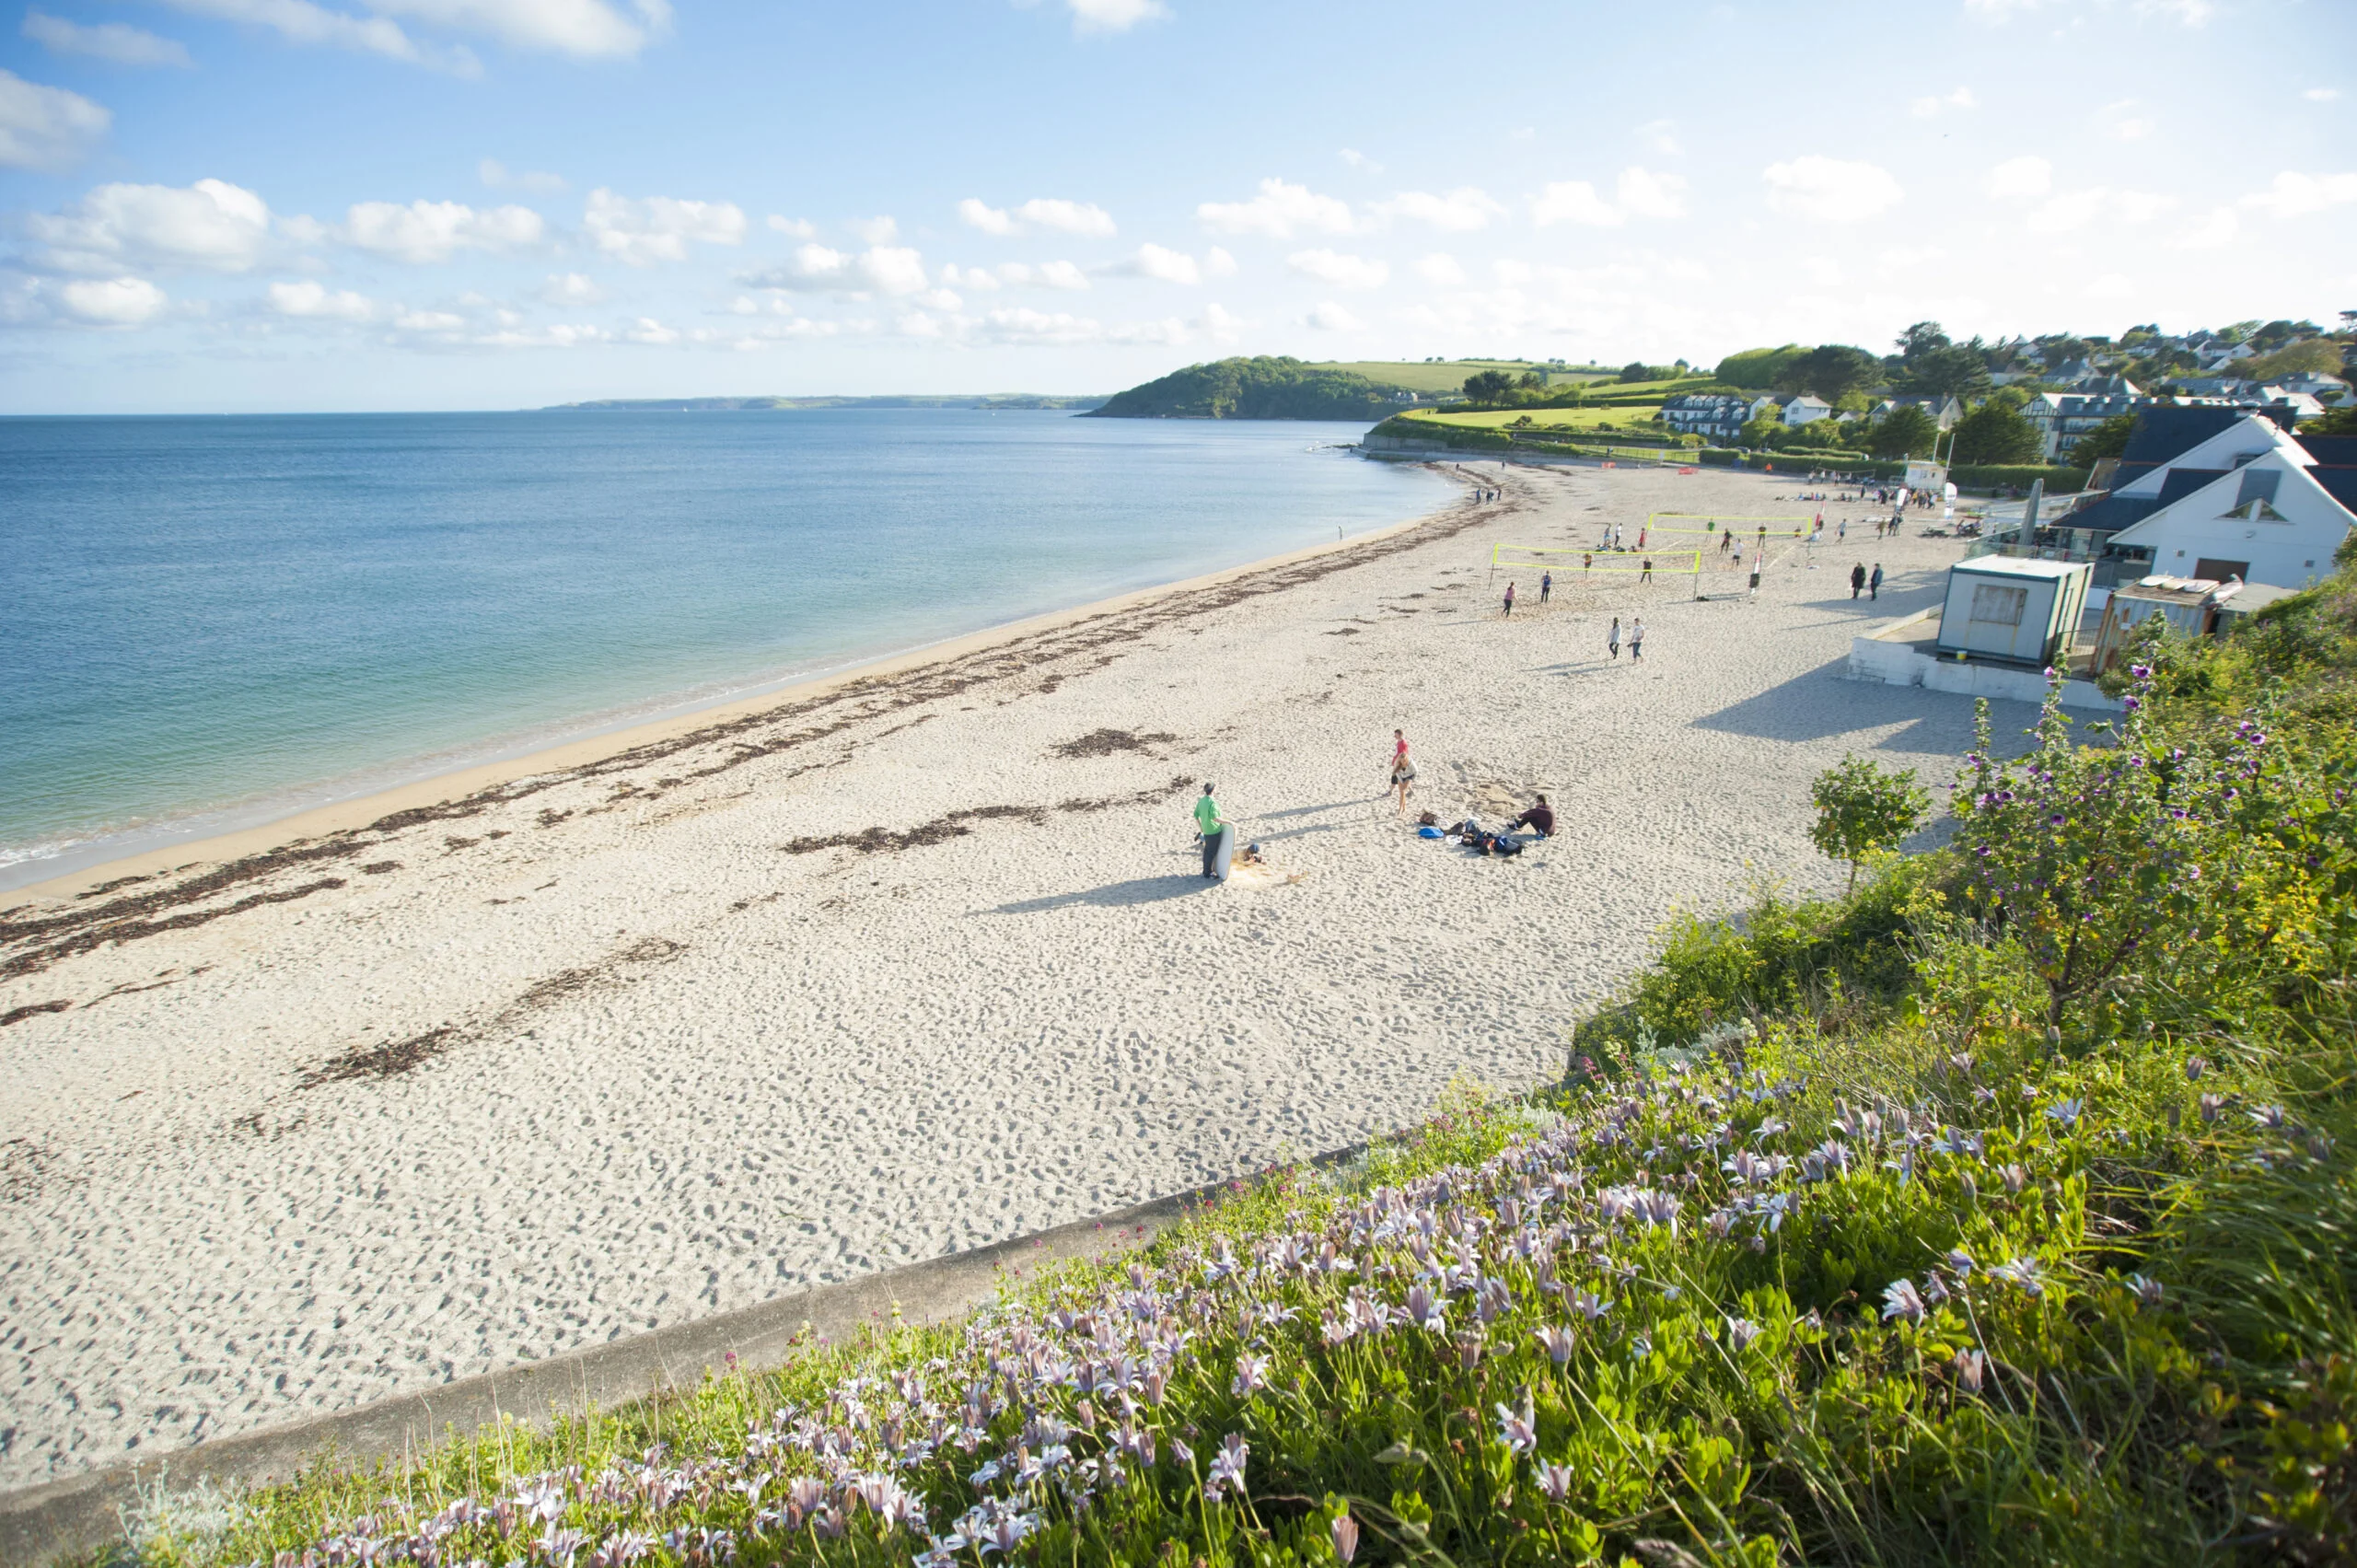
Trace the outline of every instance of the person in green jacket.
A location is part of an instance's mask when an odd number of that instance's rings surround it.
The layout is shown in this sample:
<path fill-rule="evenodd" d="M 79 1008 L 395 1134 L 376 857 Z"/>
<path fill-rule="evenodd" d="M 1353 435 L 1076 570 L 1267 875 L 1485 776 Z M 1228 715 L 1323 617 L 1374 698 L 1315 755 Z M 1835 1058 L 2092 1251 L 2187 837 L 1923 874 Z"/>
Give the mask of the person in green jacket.
<path fill-rule="evenodd" d="M 1213 784 L 1206 782 L 1194 807 L 1194 818 L 1202 837 L 1202 876 L 1206 878 L 1215 878 L 1214 865 L 1223 838 L 1229 827 L 1213 797 Z"/>

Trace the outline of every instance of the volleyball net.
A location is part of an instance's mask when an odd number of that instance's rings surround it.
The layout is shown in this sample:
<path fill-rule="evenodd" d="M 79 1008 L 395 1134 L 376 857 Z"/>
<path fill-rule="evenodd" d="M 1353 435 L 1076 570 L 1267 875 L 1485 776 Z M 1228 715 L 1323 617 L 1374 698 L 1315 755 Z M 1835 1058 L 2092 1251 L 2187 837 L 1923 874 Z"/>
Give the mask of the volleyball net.
<path fill-rule="evenodd" d="M 1648 515 L 1645 526 L 1646 533 L 1713 535 L 1725 533 L 1755 535 L 1763 528 L 1771 536 L 1800 537 L 1816 519 L 1816 514 L 1779 515 L 1726 515 L 1655 512 Z M 1681 523 L 1705 525 L 1701 527 L 1675 526 Z"/>

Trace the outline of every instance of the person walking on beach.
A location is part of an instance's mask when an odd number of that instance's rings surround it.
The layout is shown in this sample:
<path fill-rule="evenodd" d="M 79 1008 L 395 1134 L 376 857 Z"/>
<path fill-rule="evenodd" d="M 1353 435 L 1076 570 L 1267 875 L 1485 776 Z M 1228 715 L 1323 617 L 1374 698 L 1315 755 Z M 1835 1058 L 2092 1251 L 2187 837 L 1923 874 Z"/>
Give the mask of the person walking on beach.
<path fill-rule="evenodd" d="M 1583 554 L 1583 566 L 1584 583 L 1588 580 L 1592 573 L 1593 552 L 1589 552 Z"/>
<path fill-rule="evenodd" d="M 1632 663 L 1641 661 L 1643 644 L 1645 633 L 1642 617 L 1633 618 L 1629 639 L 1630 651 Z"/>
<path fill-rule="evenodd" d="M 1213 784 L 1206 782 L 1192 811 L 1202 844 L 1202 877 L 1207 879 L 1216 878 L 1215 865 L 1222 841 L 1229 827 L 1214 797 Z"/>
<path fill-rule="evenodd" d="M 1541 587 L 1541 600 L 1542 606 L 1549 602 L 1551 593 L 1551 571 L 1542 573 Z"/>
<path fill-rule="evenodd" d="M 1394 729 L 1395 747 L 1390 768 L 1389 784 L 1396 792 L 1399 815 L 1404 818 L 1406 804 L 1416 771 L 1409 756 L 1409 745 L 1401 730 Z"/>
<path fill-rule="evenodd" d="M 1651 581 L 1654 563 L 1652 558 L 1648 557 L 1643 560 L 1640 578 L 1641 584 Z"/>
<path fill-rule="evenodd" d="M 1620 647 L 1621 633 L 1620 619 L 1616 615 L 1613 619 L 1608 633 L 1608 648 L 1609 656 L 1617 662 Z"/>
<path fill-rule="evenodd" d="M 1878 561 L 1875 565 L 1869 579 L 1870 598 L 1878 600 L 1879 587 L 1884 580 L 1884 572 L 1881 564 Z"/>
<path fill-rule="evenodd" d="M 1515 604 L 1515 586 L 1511 580 L 1505 590 L 1504 598 L 1504 615 L 1510 618 Z"/>
<path fill-rule="evenodd" d="M 1838 520 L 1837 527 L 1837 543 L 1846 541 L 1846 517 Z"/>
<path fill-rule="evenodd" d="M 1721 530 L 1720 537 L 1720 552 L 1724 555 L 1727 553 L 1734 539 L 1733 530 Z"/>
<path fill-rule="evenodd" d="M 1850 578 L 1853 599 L 1859 597 L 1865 585 L 1866 577 L 1866 569 L 1862 562 L 1853 564 Z"/>

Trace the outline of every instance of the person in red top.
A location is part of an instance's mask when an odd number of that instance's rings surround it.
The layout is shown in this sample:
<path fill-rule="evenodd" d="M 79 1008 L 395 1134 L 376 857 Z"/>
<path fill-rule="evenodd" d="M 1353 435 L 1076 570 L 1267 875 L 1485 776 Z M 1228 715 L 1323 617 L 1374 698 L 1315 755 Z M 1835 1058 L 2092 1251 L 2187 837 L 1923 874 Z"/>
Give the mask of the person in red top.
<path fill-rule="evenodd" d="M 1409 745 L 1401 730 L 1394 729 L 1395 748 L 1389 777 L 1390 783 L 1397 794 L 1399 816 L 1404 817 L 1408 795 L 1416 772 L 1409 757 Z"/>

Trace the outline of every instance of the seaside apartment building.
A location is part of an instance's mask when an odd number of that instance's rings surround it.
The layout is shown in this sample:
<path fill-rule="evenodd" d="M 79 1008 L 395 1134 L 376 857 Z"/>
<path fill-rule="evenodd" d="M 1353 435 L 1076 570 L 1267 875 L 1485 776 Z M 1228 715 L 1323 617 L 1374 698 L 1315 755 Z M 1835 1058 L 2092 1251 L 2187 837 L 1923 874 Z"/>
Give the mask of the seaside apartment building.
<path fill-rule="evenodd" d="M 1736 394 L 1690 393 L 1671 396 L 1664 401 L 1661 410 L 1662 421 L 1674 436 L 1694 436 L 1712 443 L 1729 443 L 1737 439 L 1749 414 L 1750 400 Z"/>

